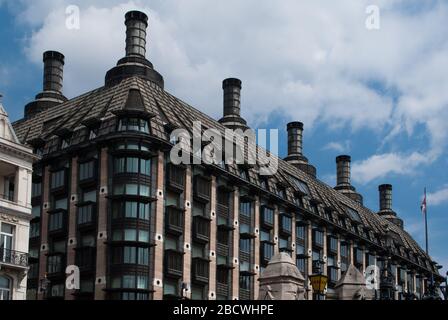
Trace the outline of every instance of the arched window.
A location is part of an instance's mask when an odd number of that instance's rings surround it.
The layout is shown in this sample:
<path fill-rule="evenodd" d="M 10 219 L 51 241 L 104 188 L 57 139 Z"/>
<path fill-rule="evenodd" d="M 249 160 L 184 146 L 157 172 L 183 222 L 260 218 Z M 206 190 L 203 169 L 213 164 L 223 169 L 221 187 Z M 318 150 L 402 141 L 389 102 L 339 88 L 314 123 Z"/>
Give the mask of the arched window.
<path fill-rule="evenodd" d="M 12 299 L 11 292 L 11 281 L 8 277 L 2 276 L 0 276 L 0 300 L 10 300 Z"/>

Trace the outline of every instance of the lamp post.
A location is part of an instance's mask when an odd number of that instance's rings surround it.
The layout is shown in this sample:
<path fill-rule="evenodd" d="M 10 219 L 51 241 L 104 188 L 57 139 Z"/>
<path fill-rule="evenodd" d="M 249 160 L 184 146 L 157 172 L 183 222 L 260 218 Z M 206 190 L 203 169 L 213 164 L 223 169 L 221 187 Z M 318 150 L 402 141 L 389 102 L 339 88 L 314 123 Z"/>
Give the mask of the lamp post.
<path fill-rule="evenodd" d="M 384 254 L 382 258 L 383 262 L 382 268 L 380 271 L 380 295 L 379 300 L 395 300 L 394 294 L 395 288 L 395 278 L 392 273 L 390 261 L 392 259 L 391 255 L 392 251 L 392 247 L 391 238 L 389 232 L 389 226 L 386 224 L 384 228 L 386 240 L 386 246 Z"/>
<path fill-rule="evenodd" d="M 313 291 L 316 295 L 316 300 L 325 300 L 325 289 L 327 285 L 328 281 L 328 277 L 327 276 L 322 274 L 322 266 L 324 262 L 325 261 L 319 260 L 315 260 L 317 261 L 313 261 L 313 272 L 314 274 L 309 276 L 310 281 L 313 289 Z"/>
<path fill-rule="evenodd" d="M 43 298 L 46 299 L 48 298 L 48 290 L 51 283 L 51 281 L 47 278 L 47 274 L 45 274 L 44 278 L 40 280 L 40 286 L 41 290 L 43 293 Z"/>

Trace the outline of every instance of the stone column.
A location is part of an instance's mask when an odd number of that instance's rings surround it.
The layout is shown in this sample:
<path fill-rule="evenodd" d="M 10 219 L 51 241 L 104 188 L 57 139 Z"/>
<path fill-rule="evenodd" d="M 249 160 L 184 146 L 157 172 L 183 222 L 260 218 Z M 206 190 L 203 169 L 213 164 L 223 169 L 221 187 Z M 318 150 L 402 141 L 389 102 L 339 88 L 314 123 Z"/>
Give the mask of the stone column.
<path fill-rule="evenodd" d="M 100 189 L 98 199 L 98 233 L 97 237 L 96 260 L 95 290 L 95 300 L 106 300 L 106 294 L 104 290 L 106 288 L 107 256 L 107 243 L 106 245 L 108 231 L 107 214 L 107 204 L 108 202 L 107 195 L 113 191 L 108 189 L 108 148 L 101 148 L 99 163 L 100 181 Z"/>
<path fill-rule="evenodd" d="M 78 176 L 78 157 L 73 157 L 71 163 L 71 168 L 70 191 L 70 202 L 68 214 L 68 232 L 67 255 L 67 265 L 75 265 L 75 249 L 77 245 L 76 233 L 77 209 L 76 205 L 78 202 L 77 184 Z M 68 290 L 66 287 L 65 294 L 65 300 L 73 300 L 75 290 Z"/>
<path fill-rule="evenodd" d="M 279 232 L 279 209 L 277 205 L 274 205 L 274 224 L 273 228 L 274 232 L 274 236 L 273 234 L 275 244 L 274 249 L 274 255 L 278 254 L 279 252 L 279 240 L 278 236 Z"/>
<path fill-rule="evenodd" d="M 337 273 L 338 281 L 341 277 L 341 242 L 341 238 L 339 234 L 337 236 L 337 264 L 338 270 L 337 268 Z"/>
<path fill-rule="evenodd" d="M 185 192 L 184 191 L 185 200 L 184 207 L 185 211 L 184 222 L 184 231 L 183 238 L 184 242 L 183 273 L 183 282 L 190 285 L 191 281 L 191 266 L 192 262 L 191 258 L 192 256 L 191 252 L 192 230 L 191 223 L 192 225 L 192 167 L 187 165 L 186 169 Z M 191 297 L 191 289 L 190 292 L 183 293 L 189 298 Z"/>
<path fill-rule="evenodd" d="M 234 268 L 232 271 L 232 299 L 234 300 L 239 298 L 239 191 L 236 187 L 233 194 L 233 218 L 235 230 L 233 232 L 233 260 Z"/>
<path fill-rule="evenodd" d="M 308 273 L 306 278 L 305 276 L 305 286 L 308 290 L 308 300 L 312 300 L 312 290 L 311 285 L 309 281 L 309 275 L 312 274 L 312 254 L 308 257 L 307 261 L 308 265 L 307 267 L 307 271 Z M 306 255 L 309 252 L 313 253 L 312 252 L 312 234 L 313 230 L 311 221 L 307 221 L 307 249 Z"/>
<path fill-rule="evenodd" d="M 155 228 L 155 245 L 154 249 L 153 288 L 153 300 L 163 300 L 163 272 L 164 250 L 164 176 L 165 178 L 164 169 L 164 153 L 159 150 L 157 160 L 156 194 L 157 199 L 155 203 L 156 208 L 153 227 Z"/>
<path fill-rule="evenodd" d="M 256 196 L 255 199 L 254 206 L 255 204 L 254 213 L 255 217 L 254 218 L 254 225 L 256 237 L 254 240 L 254 262 L 256 275 L 254 277 L 254 300 L 258 300 L 259 291 L 259 287 L 260 289 L 258 278 L 259 280 L 260 272 L 260 201 L 259 196 Z"/>
<path fill-rule="evenodd" d="M 217 180 L 215 176 L 211 176 L 211 191 L 210 208 L 211 212 L 210 215 L 211 219 L 210 230 L 210 238 L 209 242 L 210 252 L 209 286 L 209 293 L 208 297 L 211 301 L 216 299 L 216 272 L 217 264 L 216 253 L 217 231 L 217 188 Z"/>
<path fill-rule="evenodd" d="M 324 259 L 324 262 L 322 266 L 322 273 L 325 275 L 327 275 L 327 261 L 328 257 L 327 252 L 328 254 L 327 243 L 327 228 L 325 227 L 323 227 L 323 234 L 324 238 L 323 247 L 323 256 L 327 259 Z"/>
<path fill-rule="evenodd" d="M 48 245 L 48 212 L 50 209 L 50 177 L 49 166 L 43 167 L 42 193 L 42 201 L 43 203 L 41 215 L 41 239 L 41 243 L 39 257 L 39 278 L 38 276 L 39 284 L 40 289 L 40 280 L 44 279 L 47 272 L 47 261 Z M 38 300 L 41 300 L 45 298 L 43 290 L 38 290 Z"/>
<path fill-rule="evenodd" d="M 354 242 L 355 241 L 351 240 L 349 242 L 350 247 L 349 250 L 349 265 L 354 264 Z"/>

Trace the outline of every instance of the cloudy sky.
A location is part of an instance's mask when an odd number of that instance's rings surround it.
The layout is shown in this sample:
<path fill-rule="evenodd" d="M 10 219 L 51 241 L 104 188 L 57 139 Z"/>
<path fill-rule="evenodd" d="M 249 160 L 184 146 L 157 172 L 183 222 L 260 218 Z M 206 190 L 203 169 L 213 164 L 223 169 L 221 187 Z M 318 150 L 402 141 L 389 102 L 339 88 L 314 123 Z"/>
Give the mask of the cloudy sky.
<path fill-rule="evenodd" d="M 66 57 L 64 93 L 70 98 L 103 85 L 105 73 L 124 55 L 124 13 L 130 9 L 144 10 L 149 16 L 148 58 L 165 78 L 165 89 L 192 105 L 216 118 L 222 114 L 222 96 L 221 81 L 227 77 L 238 77 L 243 81 L 242 114 L 253 128 L 278 128 L 280 132 L 280 156 L 286 153 L 286 122 L 297 120 L 305 123 L 304 153 L 317 168 L 319 177 L 331 185 L 335 184 L 335 157 L 340 154 L 351 154 L 353 162 L 352 182 L 364 196 L 366 205 L 376 211 L 378 207 L 378 184 L 391 183 L 394 187 L 394 209 L 404 219 L 406 229 L 424 246 L 423 219 L 419 209 L 423 188 L 427 186 L 431 256 L 448 267 L 447 241 L 448 203 L 447 139 L 448 135 L 448 37 L 445 29 L 448 16 L 448 1 L 384 0 L 245 1 L 177 0 L 130 1 L 0 0 L 0 92 L 4 95 L 3 104 L 13 120 L 21 119 L 24 107 L 42 88 L 42 52 L 49 49 L 63 52 Z M 79 28 L 66 28 L 71 4 L 79 7 Z M 366 20 L 371 22 L 371 4 L 379 8 L 379 29 L 366 28 Z"/>

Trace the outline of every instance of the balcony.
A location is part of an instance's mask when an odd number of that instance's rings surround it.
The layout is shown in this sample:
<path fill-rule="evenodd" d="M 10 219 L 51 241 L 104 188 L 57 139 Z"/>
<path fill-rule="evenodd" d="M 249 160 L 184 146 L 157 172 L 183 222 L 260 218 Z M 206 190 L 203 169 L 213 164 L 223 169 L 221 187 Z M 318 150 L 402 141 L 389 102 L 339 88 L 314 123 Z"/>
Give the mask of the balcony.
<path fill-rule="evenodd" d="M 193 281 L 199 282 L 204 284 L 208 284 L 209 282 L 209 260 L 204 258 L 197 257 L 192 259 L 192 275 Z"/>
<path fill-rule="evenodd" d="M 49 254 L 47 258 L 47 273 L 49 277 L 63 277 L 65 274 L 65 254 L 63 253 L 52 253 L 54 254 Z"/>
<path fill-rule="evenodd" d="M 291 236 L 292 232 L 292 219 L 291 215 L 283 213 L 279 215 L 279 233 L 286 236 Z"/>
<path fill-rule="evenodd" d="M 260 244 L 260 256 L 261 264 L 266 266 L 271 259 L 274 254 L 274 244 L 270 242 L 264 241 L 263 240 Z"/>
<path fill-rule="evenodd" d="M 167 169 L 167 187 L 174 191 L 179 193 L 183 192 L 185 183 L 185 168 L 182 166 L 177 166 L 173 164 L 168 164 Z"/>
<path fill-rule="evenodd" d="M 199 215 L 193 217 L 193 235 L 195 240 L 199 242 L 206 243 L 209 241 L 210 237 L 210 219 L 207 217 Z"/>
<path fill-rule="evenodd" d="M 271 208 L 266 206 L 262 206 L 261 209 L 261 222 L 262 226 L 268 229 L 272 229 L 274 225 L 274 210 Z"/>
<path fill-rule="evenodd" d="M 182 277 L 183 273 L 183 256 L 184 254 L 185 253 L 170 249 L 166 249 L 164 254 L 165 270 L 166 275 L 179 278 Z"/>
<path fill-rule="evenodd" d="M 211 182 L 208 178 L 201 176 L 198 175 L 194 177 L 194 197 L 198 200 L 204 202 L 208 202 L 210 201 L 211 193 Z"/>
<path fill-rule="evenodd" d="M 14 268 L 21 269 L 26 269 L 28 266 L 28 256 L 30 256 L 26 253 L 21 252 L 13 250 L 2 248 L 0 248 L 0 269 L 4 267 Z"/>
<path fill-rule="evenodd" d="M 165 211 L 165 226 L 166 232 L 176 235 L 180 235 L 183 233 L 184 225 L 184 209 L 179 208 L 175 206 L 166 206 Z"/>
<path fill-rule="evenodd" d="M 87 247 L 80 247 L 75 249 L 76 251 L 76 264 L 79 268 L 81 272 L 90 271 L 91 271 L 95 270 L 95 266 L 96 248 L 94 247 L 89 246 Z"/>
<path fill-rule="evenodd" d="M 228 217 L 229 213 L 229 207 L 225 205 L 218 203 L 217 206 L 217 214 L 224 217 Z"/>
<path fill-rule="evenodd" d="M 94 202 L 88 201 L 90 202 L 85 202 L 77 204 L 78 208 L 77 223 L 79 228 L 95 227 L 96 215 L 96 203 Z"/>

